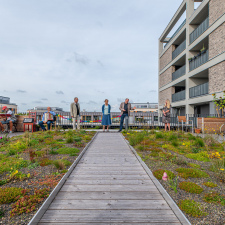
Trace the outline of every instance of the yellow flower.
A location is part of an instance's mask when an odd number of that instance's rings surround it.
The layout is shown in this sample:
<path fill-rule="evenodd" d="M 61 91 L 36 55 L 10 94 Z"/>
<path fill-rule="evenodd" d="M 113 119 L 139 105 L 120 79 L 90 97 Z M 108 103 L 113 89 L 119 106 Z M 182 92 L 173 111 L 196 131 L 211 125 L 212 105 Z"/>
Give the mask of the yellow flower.
<path fill-rule="evenodd" d="M 185 145 L 185 143 L 182 143 L 182 145 Z"/>
<path fill-rule="evenodd" d="M 222 170 L 225 170 L 221 168 L 220 170 L 224 171 Z"/>
<path fill-rule="evenodd" d="M 126 133 L 129 134 L 131 133 Z"/>

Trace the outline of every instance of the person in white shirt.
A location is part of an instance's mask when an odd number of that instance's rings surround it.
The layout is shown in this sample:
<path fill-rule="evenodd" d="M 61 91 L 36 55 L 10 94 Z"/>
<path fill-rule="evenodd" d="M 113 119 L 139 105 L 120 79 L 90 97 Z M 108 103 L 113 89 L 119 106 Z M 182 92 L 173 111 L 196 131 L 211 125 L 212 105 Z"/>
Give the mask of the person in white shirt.
<path fill-rule="evenodd" d="M 16 122 L 16 117 L 13 112 L 9 109 L 8 110 L 7 106 L 3 106 L 2 110 L 8 115 L 6 119 L 4 121 L 0 121 L 0 127 L 2 132 L 6 132 L 4 131 L 4 127 L 3 124 L 9 124 L 10 126 L 10 133 L 12 133 L 13 123 Z"/>

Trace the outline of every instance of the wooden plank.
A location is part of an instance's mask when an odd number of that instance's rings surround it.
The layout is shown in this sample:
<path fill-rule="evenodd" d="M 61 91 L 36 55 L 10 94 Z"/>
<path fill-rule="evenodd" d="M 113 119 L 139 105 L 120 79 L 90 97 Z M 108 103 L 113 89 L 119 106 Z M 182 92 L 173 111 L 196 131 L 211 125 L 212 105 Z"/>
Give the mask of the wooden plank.
<path fill-rule="evenodd" d="M 102 175 L 113 175 L 111 176 L 116 175 L 146 175 L 146 172 L 144 170 L 134 171 L 109 171 L 111 170 L 107 171 L 98 171 L 98 173 L 95 172 L 97 171 L 87 171 L 89 172 L 80 170 L 78 171 L 79 170 L 75 170 L 70 174 L 73 175 L 78 175 L 78 174 L 82 176 L 83 175 L 97 175 L 95 174 Z"/>
<path fill-rule="evenodd" d="M 161 222 L 157 223 L 153 222 L 143 223 L 137 222 L 139 223 L 133 222 L 131 223 L 127 222 L 129 223 L 112 222 L 113 223 L 100 222 L 94 223 L 96 222 L 92 222 L 86 223 L 88 222 L 83 223 L 78 221 L 73 221 L 75 222 L 70 223 L 72 222 L 64 223 L 66 222 L 52 222 L 54 223 L 48 222 L 41 222 L 37 224 L 40 225 L 72 225 L 76 224 L 83 225 L 94 224 L 111 225 L 119 225 L 123 224 L 130 225 L 179 225 L 182 223 L 178 222 Z"/>
<path fill-rule="evenodd" d="M 65 199 L 76 200 L 81 199 L 85 200 L 92 199 L 111 199 L 111 200 L 115 199 L 126 200 L 126 199 L 131 200 L 147 200 L 145 199 L 152 200 L 163 200 L 163 198 L 159 193 L 151 192 L 125 192 L 121 191 L 115 192 L 107 192 L 109 191 L 103 192 L 96 192 L 98 191 L 90 192 L 74 191 L 68 192 L 60 191 L 56 197 L 54 198 L 57 199 Z"/>
<path fill-rule="evenodd" d="M 162 209 L 160 210 L 167 209 L 171 209 L 168 205 L 165 200 L 144 200 L 146 201 L 140 200 L 59 200 L 55 199 L 50 206 L 49 209 L 75 209 L 80 210 L 84 209 L 88 210 L 97 209 L 103 209 L 107 210 L 108 209 L 113 209 L 120 210 L 127 209 L 125 210 L 131 209 L 140 210 L 145 209 Z"/>
<path fill-rule="evenodd" d="M 96 165 L 91 167 L 89 166 L 80 166 L 80 165 L 76 167 L 74 171 L 104 171 L 102 170 L 107 171 L 113 171 L 111 170 L 118 171 L 142 171 L 142 172 L 144 171 L 143 168 L 138 166 L 139 167 L 123 166 L 125 167 L 114 166 L 110 166 L 108 165 L 104 166 L 100 166 Z"/>
<path fill-rule="evenodd" d="M 127 191 L 137 191 L 137 192 L 141 191 L 145 191 L 154 192 L 158 193 L 158 192 L 157 188 L 153 185 L 141 185 L 143 186 L 137 185 L 70 185 L 64 184 L 62 188 L 61 187 L 61 191 L 89 191 L 87 192 L 94 191 L 122 191 L 120 190 Z"/>
<path fill-rule="evenodd" d="M 148 180 L 118 180 L 114 179 L 110 180 L 96 180 L 98 179 L 90 180 L 80 180 L 72 178 L 73 179 L 69 178 L 65 183 L 65 185 L 98 185 L 153 185 L 153 183 L 150 179 Z"/>
<path fill-rule="evenodd" d="M 73 175 L 71 175 L 68 179 L 68 180 L 72 179 L 81 180 L 107 180 L 115 180 L 113 179 L 120 180 L 149 180 L 149 176 L 144 174 L 145 175 L 131 175 L 133 174 L 125 175 L 98 175 L 94 174 L 82 175 L 78 173 L 79 174 Z"/>

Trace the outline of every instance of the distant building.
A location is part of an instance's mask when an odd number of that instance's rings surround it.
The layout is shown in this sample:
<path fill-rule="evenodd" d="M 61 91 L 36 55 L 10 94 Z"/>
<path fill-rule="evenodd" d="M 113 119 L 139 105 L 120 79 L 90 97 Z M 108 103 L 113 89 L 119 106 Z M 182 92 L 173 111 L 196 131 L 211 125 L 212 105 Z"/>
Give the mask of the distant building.
<path fill-rule="evenodd" d="M 132 108 L 135 107 L 136 107 L 136 109 L 131 111 L 131 112 L 135 111 L 133 112 L 157 112 L 158 110 L 158 103 L 152 103 L 146 102 L 148 103 L 131 103 Z"/>
<path fill-rule="evenodd" d="M 34 109 L 28 109 L 27 112 L 32 111 L 30 112 L 34 112 L 43 113 L 47 111 L 47 107 L 46 107 L 37 106 L 37 107 L 32 108 Z M 56 107 L 52 107 L 50 106 L 52 111 L 57 112 L 55 113 L 60 112 L 58 113 L 63 112 L 64 112 L 63 109 L 63 108 Z"/>
<path fill-rule="evenodd" d="M 190 114 L 216 114 L 215 106 L 213 102 L 213 93 L 217 93 L 217 97 L 222 97 L 225 86 L 225 43 L 224 39 L 225 31 L 225 0 L 184 0 L 181 4 L 163 32 L 159 39 L 159 85 L 158 89 L 159 97 L 159 111 L 161 112 L 167 98 L 169 99 L 174 113 L 181 115 Z M 176 25 L 180 27 L 168 38 L 171 31 Z M 183 14 L 186 20 L 179 24 L 177 23 Z M 201 3 L 195 10 L 195 2 L 201 2 Z"/>
<path fill-rule="evenodd" d="M 2 107 L 5 106 L 6 106 L 16 114 L 17 112 L 17 105 L 14 103 L 10 103 L 10 98 L 8 97 L 0 96 L 0 110 L 2 113 Z"/>

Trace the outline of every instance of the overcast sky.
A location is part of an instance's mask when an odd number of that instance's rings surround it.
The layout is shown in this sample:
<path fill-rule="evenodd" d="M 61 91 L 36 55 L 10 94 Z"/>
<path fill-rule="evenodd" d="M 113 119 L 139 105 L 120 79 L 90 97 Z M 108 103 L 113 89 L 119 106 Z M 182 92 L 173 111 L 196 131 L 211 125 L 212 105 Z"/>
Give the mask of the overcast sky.
<path fill-rule="evenodd" d="M 36 106 L 53 106 L 62 107 L 65 111 L 69 111 L 69 106 L 75 96 L 79 98 L 81 109 L 100 111 L 105 98 L 108 98 L 114 112 L 118 110 L 119 105 L 127 96 L 133 102 L 158 102 L 158 39 L 179 6 L 182 0 L 73 0 L 0 0 L 0 26 L 1 30 L 0 39 L 0 80 L 1 86 L 0 95 L 10 97 L 12 102 L 17 104 L 20 113 Z"/>

